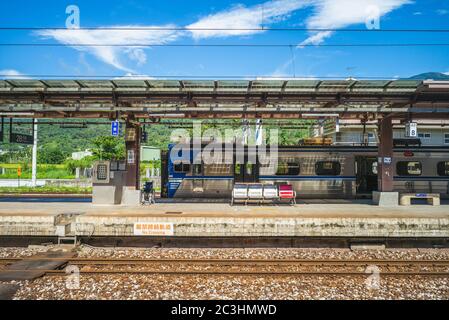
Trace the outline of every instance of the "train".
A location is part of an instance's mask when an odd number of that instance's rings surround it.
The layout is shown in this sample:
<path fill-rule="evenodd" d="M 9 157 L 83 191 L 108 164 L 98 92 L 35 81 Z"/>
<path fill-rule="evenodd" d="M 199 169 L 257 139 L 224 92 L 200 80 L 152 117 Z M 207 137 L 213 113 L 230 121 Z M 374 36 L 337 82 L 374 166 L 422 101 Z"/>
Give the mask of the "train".
<path fill-rule="evenodd" d="M 206 163 L 197 157 L 206 149 L 205 145 L 201 146 L 170 144 L 167 151 L 162 153 L 161 196 L 167 198 L 185 198 L 189 199 L 202 198 L 230 198 L 235 183 L 292 184 L 298 199 L 345 199 L 368 198 L 378 189 L 378 150 L 376 146 L 279 146 L 277 150 L 276 167 L 267 162 L 269 147 L 261 157 L 257 148 L 242 147 L 235 144 L 222 147 L 223 152 L 231 150 L 232 157 L 222 155 L 222 162 Z M 394 180 L 394 191 L 410 193 L 440 193 L 441 198 L 449 198 L 449 147 L 427 146 L 396 147 L 393 154 Z M 173 148 L 186 148 L 190 152 L 177 153 Z"/>

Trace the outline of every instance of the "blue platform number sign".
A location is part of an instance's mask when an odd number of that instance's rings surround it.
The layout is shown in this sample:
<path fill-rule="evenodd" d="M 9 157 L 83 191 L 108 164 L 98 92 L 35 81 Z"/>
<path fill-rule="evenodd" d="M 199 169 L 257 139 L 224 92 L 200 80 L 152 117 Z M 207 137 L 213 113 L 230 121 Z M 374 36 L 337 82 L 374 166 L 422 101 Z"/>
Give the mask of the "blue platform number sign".
<path fill-rule="evenodd" d="M 111 135 L 114 136 L 119 136 L 120 126 L 120 125 L 119 121 L 113 121 L 111 124 Z"/>

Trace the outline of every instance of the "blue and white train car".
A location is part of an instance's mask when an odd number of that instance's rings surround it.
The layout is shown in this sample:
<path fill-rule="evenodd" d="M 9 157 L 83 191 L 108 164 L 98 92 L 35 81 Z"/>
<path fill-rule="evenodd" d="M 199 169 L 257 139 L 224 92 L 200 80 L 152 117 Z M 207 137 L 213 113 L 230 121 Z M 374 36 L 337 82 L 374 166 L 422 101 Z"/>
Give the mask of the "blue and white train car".
<path fill-rule="evenodd" d="M 172 152 L 174 148 L 182 148 L 171 144 L 163 162 L 162 195 L 169 198 L 230 198 L 234 183 L 251 183 L 292 184 L 299 198 L 345 198 L 370 197 L 372 192 L 377 190 L 378 181 L 377 170 L 377 147 L 329 146 L 309 146 L 279 147 L 277 155 L 277 163 L 275 167 L 266 162 L 260 154 L 255 158 L 255 151 L 247 148 L 243 150 L 244 156 L 237 158 L 234 145 L 232 160 L 207 164 L 197 159 L 203 147 L 195 149 L 191 146 L 190 151 L 182 153 Z M 395 175 L 394 180 L 395 192 L 440 193 L 443 198 L 449 197 L 449 147 L 419 147 L 405 148 L 394 149 L 393 163 Z"/>

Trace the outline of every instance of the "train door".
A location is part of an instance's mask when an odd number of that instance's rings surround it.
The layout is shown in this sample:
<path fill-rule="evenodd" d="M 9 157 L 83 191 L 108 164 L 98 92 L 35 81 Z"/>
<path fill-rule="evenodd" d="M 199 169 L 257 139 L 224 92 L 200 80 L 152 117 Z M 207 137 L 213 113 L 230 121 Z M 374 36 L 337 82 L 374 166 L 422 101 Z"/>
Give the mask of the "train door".
<path fill-rule="evenodd" d="M 234 155 L 234 183 L 252 183 L 259 182 L 259 165 L 258 161 L 257 156 L 255 161 L 250 158 L 255 158 L 249 156 L 247 147 L 244 150 L 244 155 L 243 159 L 239 159 Z"/>
<path fill-rule="evenodd" d="M 167 198 L 168 196 L 168 152 L 166 151 L 162 151 L 161 154 L 161 198 Z"/>
<path fill-rule="evenodd" d="M 357 194 L 370 194 L 374 191 L 378 191 L 378 185 L 377 162 L 377 157 L 356 156 L 355 159 L 356 188 Z"/>

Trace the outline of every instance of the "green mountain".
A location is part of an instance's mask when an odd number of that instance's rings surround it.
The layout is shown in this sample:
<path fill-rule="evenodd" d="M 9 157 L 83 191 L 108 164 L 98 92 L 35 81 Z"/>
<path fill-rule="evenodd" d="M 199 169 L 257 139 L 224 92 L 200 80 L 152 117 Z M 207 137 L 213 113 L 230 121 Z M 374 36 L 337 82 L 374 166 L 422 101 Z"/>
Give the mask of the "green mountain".
<path fill-rule="evenodd" d="M 443 73 L 437 72 L 426 72 L 428 73 L 424 73 L 410 77 L 409 79 L 418 80 L 449 80 L 449 75 Z"/>

